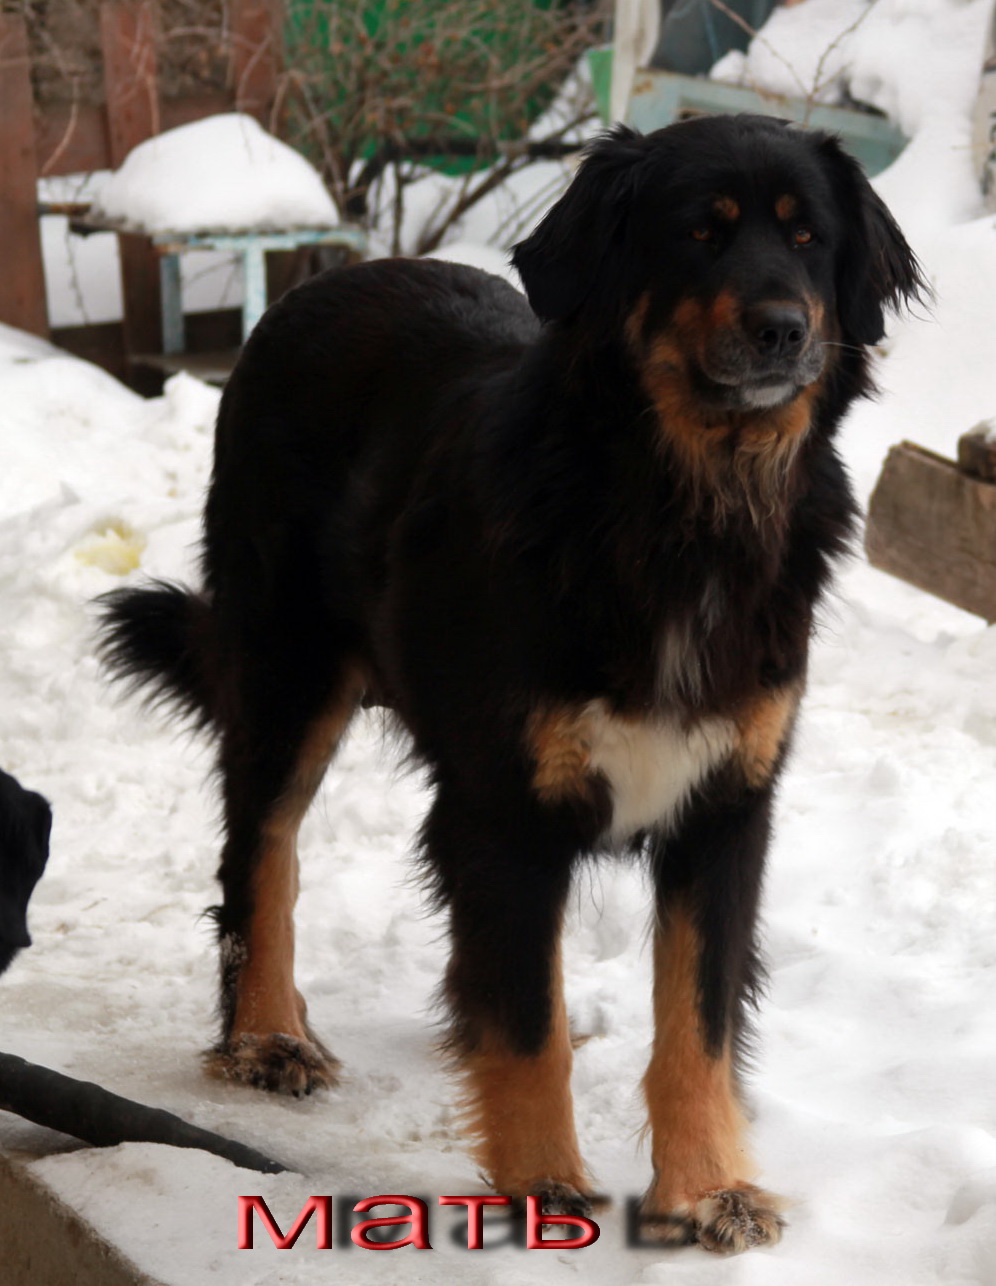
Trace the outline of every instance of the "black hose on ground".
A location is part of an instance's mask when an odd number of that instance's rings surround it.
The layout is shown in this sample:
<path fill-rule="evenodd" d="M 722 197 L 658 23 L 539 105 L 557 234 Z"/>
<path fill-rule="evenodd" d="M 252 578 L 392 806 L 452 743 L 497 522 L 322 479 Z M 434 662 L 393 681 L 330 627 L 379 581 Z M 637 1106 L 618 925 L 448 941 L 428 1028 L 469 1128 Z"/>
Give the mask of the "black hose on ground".
<path fill-rule="evenodd" d="M 222 1157 L 240 1167 L 264 1173 L 284 1173 L 286 1167 L 245 1145 L 190 1124 L 171 1113 L 129 1100 L 90 1082 L 80 1081 L 10 1054 L 0 1053 L 0 1108 L 47 1127 L 70 1135 L 99 1148 L 126 1142 L 154 1142 L 177 1147 L 196 1148 Z"/>

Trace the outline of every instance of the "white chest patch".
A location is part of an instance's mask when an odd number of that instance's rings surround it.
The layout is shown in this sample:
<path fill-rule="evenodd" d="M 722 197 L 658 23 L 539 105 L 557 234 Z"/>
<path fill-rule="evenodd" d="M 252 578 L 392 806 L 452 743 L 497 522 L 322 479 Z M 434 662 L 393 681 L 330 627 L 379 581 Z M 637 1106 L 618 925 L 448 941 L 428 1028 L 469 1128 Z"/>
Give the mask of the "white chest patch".
<path fill-rule="evenodd" d="M 703 781 L 711 769 L 723 763 L 732 753 L 736 739 L 736 727 L 732 721 L 716 717 L 705 718 L 687 727 L 674 717 L 639 720 L 612 715 L 599 700 L 585 708 L 590 767 L 604 774 L 612 791 L 613 813 L 607 837 L 613 842 L 623 841 L 639 830 L 653 826 L 666 828 L 672 825 L 691 792 Z"/>

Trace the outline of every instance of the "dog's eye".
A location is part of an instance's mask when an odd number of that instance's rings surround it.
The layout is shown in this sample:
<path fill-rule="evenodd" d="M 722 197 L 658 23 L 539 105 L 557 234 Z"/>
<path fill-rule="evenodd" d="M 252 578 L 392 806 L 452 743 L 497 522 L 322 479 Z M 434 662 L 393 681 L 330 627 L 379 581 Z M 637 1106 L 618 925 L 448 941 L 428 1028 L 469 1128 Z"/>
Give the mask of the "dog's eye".
<path fill-rule="evenodd" d="M 814 233 L 809 227 L 803 226 L 798 226 L 795 230 L 793 236 L 794 244 L 798 246 L 805 246 L 811 244 L 814 240 Z"/>
<path fill-rule="evenodd" d="M 692 229 L 691 234 L 692 238 L 699 242 L 708 242 L 714 239 L 714 234 L 713 229 L 707 226 L 700 226 Z"/>

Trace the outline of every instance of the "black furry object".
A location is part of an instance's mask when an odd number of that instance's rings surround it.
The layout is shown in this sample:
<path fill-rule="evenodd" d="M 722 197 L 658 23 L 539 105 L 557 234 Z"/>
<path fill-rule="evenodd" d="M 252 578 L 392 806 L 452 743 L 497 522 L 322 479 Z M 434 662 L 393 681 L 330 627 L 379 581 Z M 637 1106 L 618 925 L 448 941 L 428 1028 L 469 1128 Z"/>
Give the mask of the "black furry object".
<path fill-rule="evenodd" d="M 198 589 L 159 584 L 126 589 L 104 601 L 104 650 L 112 670 L 198 721 L 216 739 L 225 831 L 220 873 L 221 1034 L 207 1061 L 217 1075 L 295 1095 L 336 1083 L 339 1065 L 312 1029 L 292 975 L 297 828 L 354 713 L 362 704 L 388 705 L 430 773 L 435 794 L 419 842 L 434 901 L 449 914 L 451 953 L 443 990 L 451 1021 L 449 1047 L 464 1081 L 465 1129 L 495 1190 L 582 1212 L 593 1193 L 575 1135 L 570 1092 L 571 1045 L 561 977 L 560 935 L 572 879 L 583 860 L 625 854 L 645 862 L 653 885 L 655 1039 L 645 1082 L 654 1176 L 643 1207 L 657 1237 L 725 1252 L 776 1242 L 783 1226 L 776 1199 L 753 1184 L 739 1084 L 762 975 L 756 924 L 774 798 L 804 686 L 814 611 L 851 534 L 856 508 L 833 437 L 850 404 L 872 390 L 869 347 L 882 338 L 886 314 L 925 292 L 921 271 L 892 216 L 835 138 L 764 117 L 692 119 L 644 137 L 622 126 L 593 143 L 570 187 L 513 255 L 528 299 L 499 279 L 457 264 L 412 260 L 377 261 L 314 278 L 272 307 L 250 338 L 221 399 Z"/>
<path fill-rule="evenodd" d="M 52 816 L 50 806 L 42 796 L 23 787 L 8 773 L 0 771 L 0 974 L 8 967 L 19 950 L 32 945 L 27 926 L 27 908 L 33 890 L 44 870 L 48 857 Z"/>

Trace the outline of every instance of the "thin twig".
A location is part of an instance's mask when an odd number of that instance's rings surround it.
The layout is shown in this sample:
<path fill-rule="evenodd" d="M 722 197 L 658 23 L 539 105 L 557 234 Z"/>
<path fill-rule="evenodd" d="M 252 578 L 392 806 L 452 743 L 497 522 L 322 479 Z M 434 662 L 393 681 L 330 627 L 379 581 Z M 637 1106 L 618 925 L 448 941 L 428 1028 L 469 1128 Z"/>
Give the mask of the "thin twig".
<path fill-rule="evenodd" d="M 79 99 L 74 87 L 74 93 L 66 126 L 58 144 L 39 170 L 39 177 L 47 177 L 53 172 L 60 159 L 70 144 L 77 125 L 79 109 Z"/>
<path fill-rule="evenodd" d="M 812 110 L 818 96 L 825 86 L 822 80 L 822 75 L 826 62 L 833 51 L 838 48 L 844 39 L 855 32 L 865 21 L 877 4 L 879 0 L 868 0 L 866 7 L 852 23 L 838 34 L 828 47 L 824 51 L 819 60 L 814 74 L 813 87 L 807 105 L 807 109 L 803 123 L 808 125 Z"/>
<path fill-rule="evenodd" d="M 758 40 L 788 71 L 798 86 L 803 96 L 807 96 L 807 88 L 794 67 L 771 43 L 768 39 L 732 9 L 722 0 L 709 0 L 710 4 L 729 18 L 754 40 Z"/>

